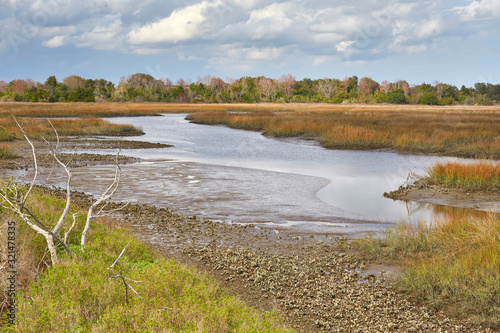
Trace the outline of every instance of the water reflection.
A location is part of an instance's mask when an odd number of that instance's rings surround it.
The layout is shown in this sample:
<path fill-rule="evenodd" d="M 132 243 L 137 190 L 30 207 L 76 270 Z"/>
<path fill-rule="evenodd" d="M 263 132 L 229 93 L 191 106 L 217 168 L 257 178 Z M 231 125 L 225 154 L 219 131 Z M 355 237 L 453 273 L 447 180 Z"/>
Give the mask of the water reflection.
<path fill-rule="evenodd" d="M 431 156 L 405 155 L 382 151 L 376 152 L 326 150 L 316 144 L 295 139 L 279 140 L 265 137 L 255 132 L 236 130 L 223 127 L 192 124 L 184 120 L 185 114 L 159 117 L 111 118 L 113 122 L 130 123 L 142 127 L 146 134 L 140 140 L 173 144 L 173 148 L 138 150 L 123 150 L 123 154 L 148 159 L 149 163 L 123 166 L 124 180 L 119 198 L 171 207 L 187 215 L 195 215 L 224 221 L 274 223 L 307 231 L 350 234 L 368 231 L 375 231 L 403 220 L 416 221 L 422 220 L 429 221 L 439 215 L 438 205 L 398 201 L 385 198 L 381 194 L 395 189 L 405 181 L 409 170 L 422 174 L 434 163 L 459 159 Z M 112 173 L 112 167 L 100 167 L 75 169 L 75 174 L 80 174 L 87 181 L 80 181 L 78 189 L 97 194 L 100 185 L 88 181 L 89 175 L 104 178 Z"/>

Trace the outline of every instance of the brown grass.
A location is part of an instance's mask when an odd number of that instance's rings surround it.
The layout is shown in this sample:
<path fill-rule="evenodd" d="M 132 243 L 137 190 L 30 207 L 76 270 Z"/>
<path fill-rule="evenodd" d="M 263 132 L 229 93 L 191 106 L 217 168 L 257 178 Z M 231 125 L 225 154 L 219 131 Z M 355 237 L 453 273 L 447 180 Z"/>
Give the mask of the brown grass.
<path fill-rule="evenodd" d="M 106 120 L 95 118 L 85 118 L 81 119 L 53 119 L 51 121 L 60 136 L 91 136 L 95 135 L 118 136 L 140 135 L 143 134 L 142 130 L 135 128 L 131 125 L 125 125 L 113 124 Z M 32 118 L 16 118 L 26 133 L 31 138 L 40 139 L 44 137 L 47 139 L 53 139 L 55 135 L 49 121 Z M 0 126 L 4 127 L 8 132 L 13 133 L 18 139 L 23 137 L 17 125 L 12 117 L 0 118 Z"/>
<path fill-rule="evenodd" d="M 467 157 L 475 157 L 500 159 L 500 108 L 464 108 L 400 107 L 370 106 L 358 106 L 321 108 L 317 107 L 302 111 L 279 112 L 261 111 L 243 113 L 225 112 L 209 112 L 193 114 L 188 118 L 198 123 L 211 124 L 222 124 L 236 128 L 262 131 L 267 135 L 286 137 L 297 136 L 317 139 L 324 147 L 334 149 L 377 149 L 386 148 L 404 152 L 415 152 Z"/>
<path fill-rule="evenodd" d="M 278 136 L 298 136 L 317 139 L 324 147 L 334 149 L 375 149 L 386 148 L 404 152 L 415 152 L 467 157 L 475 157 L 500 159 L 500 107 L 466 106 L 376 105 L 364 104 L 249 104 L 215 104 L 105 103 L 0 103 L 0 118 L 10 114 L 29 117 L 87 117 L 152 115 L 160 113 L 194 113 L 190 118 L 197 122 L 209 124 L 223 124 L 237 128 L 264 131 L 264 134 Z"/>
<path fill-rule="evenodd" d="M 500 191 L 500 164 L 491 162 L 482 162 L 465 165 L 460 163 L 452 162 L 448 163 L 439 163 L 435 165 L 428 171 L 429 177 L 427 180 L 433 183 L 449 187 L 454 187 L 472 191 L 478 190 L 493 191 Z"/>
<path fill-rule="evenodd" d="M 154 103 L 34 103 L 0 102 L 0 115 L 11 114 L 18 116 L 35 117 L 75 117 L 79 116 L 98 117 L 156 115 L 160 113 L 187 113 L 213 111 L 286 111 L 290 112 L 301 111 L 334 112 L 361 112 L 398 111 L 444 113 L 448 112 L 471 113 L 496 113 L 500 111 L 500 107 L 476 106 L 435 106 L 413 105 L 392 105 L 350 104 L 309 104 L 293 103 L 281 104 L 277 103 L 241 104 L 176 104 Z"/>

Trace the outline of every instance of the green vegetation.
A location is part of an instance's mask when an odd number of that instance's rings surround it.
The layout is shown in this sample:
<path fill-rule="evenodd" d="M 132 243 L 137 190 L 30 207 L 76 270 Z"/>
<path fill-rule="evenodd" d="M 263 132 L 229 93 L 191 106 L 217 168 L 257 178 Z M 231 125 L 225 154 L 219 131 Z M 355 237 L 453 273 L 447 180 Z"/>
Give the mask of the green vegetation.
<path fill-rule="evenodd" d="M 403 262 L 405 273 L 393 283 L 399 290 L 414 296 L 432 306 L 447 309 L 452 314 L 463 317 L 472 317 L 475 322 L 494 328 L 500 328 L 500 301 L 498 297 L 500 290 L 500 216 L 486 213 L 467 214 L 455 209 L 448 209 L 444 213 L 446 217 L 430 226 L 402 224 L 382 238 L 367 238 L 356 241 L 354 245 L 360 250 L 374 257 L 396 259 Z"/>
<path fill-rule="evenodd" d="M 358 78 L 357 76 L 347 77 L 342 80 L 333 78 L 296 80 L 291 74 L 284 75 L 277 79 L 268 78 L 263 76 L 255 77 L 244 77 L 226 82 L 220 78 L 209 76 L 199 77 L 195 84 L 179 79 L 175 84 L 169 79 L 158 80 L 148 74 L 138 73 L 121 79 L 118 85 L 103 79 L 86 79 L 75 75 L 65 78 L 60 82 L 53 76 L 49 77 L 44 84 L 30 80 L 14 80 L 8 83 L 0 80 L 0 100 L 20 102 L 122 102 L 233 103 L 252 103 L 267 102 L 280 103 L 287 102 L 310 103 L 376 103 L 442 105 L 462 104 L 467 105 L 497 105 L 500 100 L 500 85 L 485 83 L 478 83 L 468 88 L 463 85 L 460 89 L 453 85 L 442 83 L 411 85 L 403 79 L 393 82 L 384 81 L 379 83 L 368 77 Z"/>
<path fill-rule="evenodd" d="M 441 185 L 447 187 L 464 189 L 470 191 L 484 190 L 485 191 L 500 191 L 500 164 L 492 162 L 480 162 L 466 165 L 454 162 L 448 163 L 439 163 L 428 170 L 429 177 L 424 179 L 424 181 L 434 184 Z"/>
<path fill-rule="evenodd" d="M 4 127 L 0 126 L 0 142 L 10 141 L 13 140 L 15 136 L 11 133 L 8 132 Z"/>
<path fill-rule="evenodd" d="M 500 137 L 498 133 L 500 126 L 500 119 L 498 111 L 472 112 L 468 110 L 448 109 L 416 109 L 412 107 L 340 107 L 321 110 L 312 109 L 305 111 L 284 112 L 258 111 L 244 113 L 232 112 L 203 112 L 192 114 L 187 118 L 197 123 L 210 124 L 220 124 L 235 128 L 263 131 L 263 134 L 279 137 L 290 137 L 299 136 L 318 140 L 324 147 L 332 149 L 380 149 L 387 148 L 405 152 L 429 153 L 465 157 L 475 157 L 500 159 Z"/>
<path fill-rule="evenodd" d="M 61 261 L 58 265 L 39 272 L 45 252 L 44 241 L 18 220 L 17 227 L 17 269 L 20 273 L 19 284 L 25 288 L 17 297 L 17 320 L 15 326 L 3 328 L 15 332 L 93 332 L 97 331 L 114 332 L 148 332 L 152 331 L 183 332 L 289 332 L 276 315 L 261 312 L 245 306 L 241 300 L 231 296 L 205 275 L 192 269 L 161 258 L 146 246 L 138 242 L 131 233 L 110 220 L 95 223 L 89 235 L 89 241 L 84 253 L 80 250 L 79 237 L 84 223 L 82 213 L 77 218 L 77 225 L 68 239 L 73 255 L 71 259 L 59 248 Z M 29 203 L 35 213 L 45 220 L 55 220 L 54 216 L 63 209 L 65 202 L 46 195 L 37 188 Z M 140 298 L 129 289 L 127 305 L 123 281 L 109 277 L 118 274 L 123 275 L 142 298 Z M 0 214 L 2 222 L 17 219 L 4 210 Z M 112 269 L 108 270 L 127 243 L 124 254 Z M 40 275 L 35 283 L 28 275 L 38 271 Z M 5 270 L 1 270 L 2 283 L 6 282 Z M 72 207 L 70 214 L 78 212 L 78 208 Z M 0 247 L 8 246 L 3 238 Z M 2 238 L 7 233 L 1 232 Z"/>

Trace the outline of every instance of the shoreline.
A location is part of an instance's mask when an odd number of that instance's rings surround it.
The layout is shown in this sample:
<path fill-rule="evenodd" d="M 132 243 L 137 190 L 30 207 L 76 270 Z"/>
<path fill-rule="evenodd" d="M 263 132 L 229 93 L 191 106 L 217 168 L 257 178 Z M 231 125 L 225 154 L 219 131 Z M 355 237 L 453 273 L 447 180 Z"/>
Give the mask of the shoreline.
<path fill-rule="evenodd" d="M 364 328 L 383 331 L 389 328 L 393 330 L 407 330 L 416 328 L 421 330 L 432 331 L 440 329 L 451 332 L 465 332 L 484 331 L 480 328 L 473 328 L 467 321 L 452 320 L 430 308 L 416 304 L 391 290 L 382 271 L 387 268 L 376 262 L 358 257 L 352 251 L 349 243 L 344 238 L 325 235 L 300 235 L 284 230 L 267 229 L 248 224 L 242 225 L 200 220 L 193 216 L 181 216 L 166 208 L 133 203 L 112 217 L 131 228 L 141 241 L 151 246 L 163 256 L 206 272 L 224 287 L 247 301 L 249 305 L 265 311 L 275 311 L 283 316 L 288 324 L 299 331 L 310 332 L 341 332 Z M 112 164 L 114 160 L 109 157 L 99 161 L 91 160 L 96 154 L 83 154 L 78 158 L 79 164 L 92 163 Z M 88 207 L 88 195 L 75 193 L 73 203 Z M 53 195 L 66 195 L 58 190 L 47 189 Z M 24 160 L 24 166 L 29 166 L 30 160 Z M 128 163 L 125 155 L 123 163 Z"/>
<path fill-rule="evenodd" d="M 477 210 L 492 212 L 492 207 L 496 207 L 496 212 L 500 212 L 499 199 L 500 193 L 496 191 L 469 191 L 457 188 L 453 188 L 437 185 L 429 185 L 421 183 L 411 185 L 403 185 L 393 191 L 384 193 L 382 196 L 395 200 L 420 202 L 452 207 Z"/>

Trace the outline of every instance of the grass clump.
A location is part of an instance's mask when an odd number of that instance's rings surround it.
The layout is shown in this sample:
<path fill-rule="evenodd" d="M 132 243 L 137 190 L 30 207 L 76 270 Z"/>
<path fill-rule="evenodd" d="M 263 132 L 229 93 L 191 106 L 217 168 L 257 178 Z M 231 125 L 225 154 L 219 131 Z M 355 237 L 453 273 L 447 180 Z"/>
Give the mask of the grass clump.
<path fill-rule="evenodd" d="M 19 156 L 7 145 L 9 144 L 0 144 L 0 159 L 11 159 L 16 158 Z"/>
<path fill-rule="evenodd" d="M 432 306 L 448 310 L 452 315 L 471 317 L 476 323 L 495 328 L 500 327 L 500 262 L 500 215 L 491 213 L 478 213 L 471 215 L 452 210 L 448 212 L 447 218 L 436 222 L 430 226 L 404 224 L 389 232 L 384 238 L 366 238 L 355 242 L 355 246 L 360 250 L 374 257 L 396 259 L 403 262 L 404 274 L 393 283 L 401 291 L 417 297 Z"/>
<path fill-rule="evenodd" d="M 0 142 L 10 141 L 14 139 L 15 138 L 13 134 L 8 132 L 4 127 L 0 126 Z"/>
<path fill-rule="evenodd" d="M 17 319 L 15 325 L 3 329 L 14 332 L 203 332 L 290 332 L 275 314 L 263 313 L 248 307 L 239 299 L 230 295 L 207 276 L 193 269 L 159 257 L 148 247 L 140 243 L 130 231 L 121 228 L 117 222 L 101 220 L 96 222 L 90 232 L 88 243 L 83 253 L 80 249 L 79 237 L 85 221 L 82 213 L 77 219 L 77 224 L 67 240 L 74 256 L 69 259 L 62 249 L 59 254 L 60 264 L 39 272 L 37 278 L 26 279 L 23 289 L 17 297 Z M 19 262 L 19 270 L 31 270 L 42 266 L 44 255 L 44 241 L 19 222 L 19 236 L 24 242 L 18 245 L 19 254 L 26 252 L 31 261 L 28 268 Z M 46 220 L 58 220 L 54 217 L 64 208 L 64 201 L 45 195 L 40 189 L 36 189 L 28 204 L 38 216 Z M 127 280 L 143 299 L 138 297 L 129 290 L 127 305 L 123 283 L 118 279 L 111 279 L 109 275 L 120 274 L 131 280 Z M 127 243 L 126 251 L 111 271 L 107 269 L 116 259 Z M 16 218 L 3 209 L 0 213 L 3 222 Z M 78 210 L 73 206 L 70 214 Z"/>
<path fill-rule="evenodd" d="M 429 177 L 425 180 L 431 183 L 448 187 L 459 188 L 471 191 L 483 190 L 486 191 L 500 191 L 500 164 L 492 162 L 480 162 L 469 164 L 463 164 L 455 162 L 448 163 L 438 163 L 428 170 Z"/>

